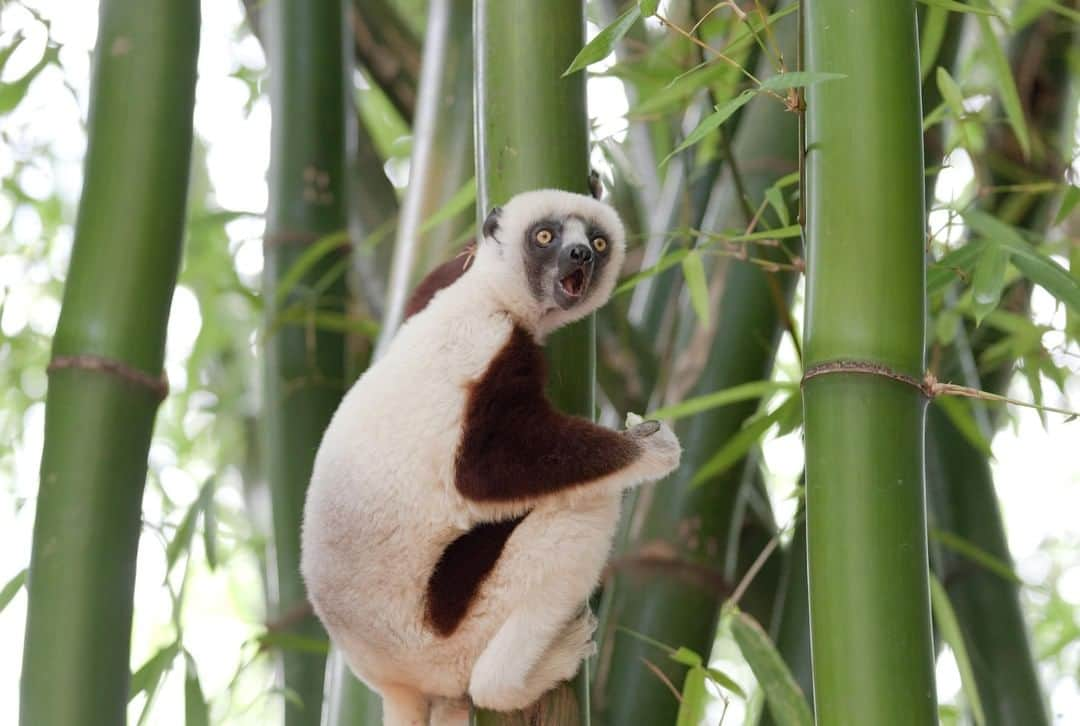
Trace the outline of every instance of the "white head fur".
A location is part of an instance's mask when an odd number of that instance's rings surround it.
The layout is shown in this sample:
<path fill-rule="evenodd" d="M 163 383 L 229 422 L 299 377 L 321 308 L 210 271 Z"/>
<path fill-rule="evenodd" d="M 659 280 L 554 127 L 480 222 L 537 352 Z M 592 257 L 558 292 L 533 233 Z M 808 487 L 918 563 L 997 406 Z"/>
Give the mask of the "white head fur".
<path fill-rule="evenodd" d="M 489 283 L 488 288 L 513 317 L 540 339 L 559 327 L 584 317 L 604 304 L 611 294 L 620 272 L 625 252 L 625 233 L 621 221 L 610 206 L 589 196 L 557 190 L 539 190 L 518 194 L 501 208 L 494 209 L 484 224 L 482 241 L 478 246 L 470 281 Z M 571 251 L 588 258 L 582 265 L 580 257 L 571 262 Z M 572 270 L 565 284 L 559 276 Z"/>

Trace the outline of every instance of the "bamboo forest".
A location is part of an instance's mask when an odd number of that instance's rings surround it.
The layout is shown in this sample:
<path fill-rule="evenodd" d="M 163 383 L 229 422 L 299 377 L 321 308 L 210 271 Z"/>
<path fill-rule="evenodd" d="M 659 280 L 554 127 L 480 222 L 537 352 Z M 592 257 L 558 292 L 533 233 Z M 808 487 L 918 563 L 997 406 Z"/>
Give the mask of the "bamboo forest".
<path fill-rule="evenodd" d="M 125 725 L 500 726 L 1040 726 L 1080 724 L 1080 100 L 1080 0 L 5 0 L 0 18 L 0 723 L 27 726 Z M 538 188 L 592 195 L 619 214 L 627 247 L 609 302 L 544 342 L 548 400 L 589 430 L 673 431 L 683 450 L 676 470 L 625 491 L 609 554 L 589 602 L 571 602 L 596 632 L 576 674 L 521 711 L 493 710 L 470 691 L 431 697 L 429 715 L 403 721 L 330 638 L 300 570 L 305 500 L 321 440 L 344 395 L 411 325 L 410 294 L 431 271 L 488 243 L 487 212 Z M 420 582 L 435 576 L 389 559 L 359 564 Z M 576 572 L 562 553 L 531 552 L 554 571 Z M 399 535 L 404 547 L 436 536 L 423 527 Z M 541 594 L 532 611 L 556 613 Z"/>

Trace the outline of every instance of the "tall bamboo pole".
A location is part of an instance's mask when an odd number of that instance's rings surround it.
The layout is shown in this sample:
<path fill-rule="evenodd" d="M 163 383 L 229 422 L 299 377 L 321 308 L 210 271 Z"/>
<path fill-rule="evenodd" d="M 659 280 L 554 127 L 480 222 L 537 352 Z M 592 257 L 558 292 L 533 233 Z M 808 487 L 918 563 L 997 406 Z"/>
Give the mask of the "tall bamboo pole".
<path fill-rule="evenodd" d="M 705 656 L 710 652 L 721 603 L 774 532 L 774 523 L 746 515 L 741 504 L 752 488 L 757 462 L 745 462 L 699 485 L 691 483 L 701 466 L 740 429 L 757 405 L 752 401 L 703 412 L 678 423 L 676 428 L 685 451 L 680 469 L 669 479 L 640 491 L 631 520 L 629 545 L 619 557 L 597 667 L 594 702 L 605 724 L 674 723 L 679 704 L 666 687 L 642 661 L 647 660 L 679 684 L 685 669 L 652 647 L 615 629 L 620 626 L 677 647 L 683 645 Z M 754 263 L 718 257 L 711 271 L 716 327 L 710 340 L 689 311 L 685 315 L 695 346 L 708 345 L 707 358 L 686 398 L 769 377 L 777 341 L 795 274 L 766 272 Z M 772 98 L 758 98 L 749 105 L 732 144 L 732 158 L 713 191 L 701 224 L 709 232 L 745 228 L 750 220 L 746 204 L 754 206 L 780 177 L 797 169 L 796 117 Z M 686 577 L 686 567 L 652 568 L 644 579 L 635 563 L 661 551 L 674 563 L 685 563 L 712 578 Z M 755 600 L 752 592 L 742 604 L 767 624 L 772 603 L 770 586 Z M 795 43 L 794 17 L 779 22 L 774 31 L 788 57 Z M 779 569 L 761 572 L 757 583 L 774 582 Z M 764 252 L 786 260 L 780 249 Z M 768 62 L 763 61 L 759 73 L 768 75 Z"/>
<path fill-rule="evenodd" d="M 915 3 L 880 0 L 854 5 L 843 0 L 810 0 L 804 5 L 806 70 L 846 76 L 809 87 L 806 98 L 807 304 L 806 309 L 804 403 L 806 453 L 808 554 L 816 715 L 819 725 L 933 723 L 937 720 L 929 605 L 923 470 L 924 397 L 919 385 L 923 374 L 925 305 L 923 163 Z"/>
<path fill-rule="evenodd" d="M 20 708 L 20 724 L 124 723 L 128 698 L 131 615 L 146 459 L 156 411 L 167 390 L 162 373 L 166 327 L 180 259 L 190 161 L 199 22 L 199 3 L 161 0 L 102 0 L 92 79 L 85 178 L 61 313 L 53 343 L 46 408 L 45 440 L 33 541 Z"/>
<path fill-rule="evenodd" d="M 271 616 L 283 630 L 309 637 L 325 638 L 322 629 L 306 604 L 306 594 L 299 573 L 299 543 L 303 501 L 317 444 L 343 392 L 345 381 L 345 347 L 343 334 L 318 327 L 319 312 L 346 313 L 346 284 L 342 257 L 348 245 L 322 259 L 288 290 L 281 290 L 278 283 L 309 244 L 329 234 L 346 230 L 345 204 L 347 185 L 345 153 L 351 59 L 346 51 L 345 0 L 267 0 L 265 33 L 270 71 L 270 96 L 273 119 L 271 143 L 270 196 L 264 252 L 264 286 L 268 323 L 264 360 L 264 465 L 272 493 L 275 569 L 271 574 Z M 285 699 L 285 724 L 319 724 L 324 678 L 324 655 L 285 649 L 283 656 L 284 685 L 297 696 L 301 704 Z M 279 297 L 281 306 L 300 305 L 309 313 L 304 324 L 278 325 Z"/>
<path fill-rule="evenodd" d="M 588 193 L 588 134 L 584 73 L 561 77 L 584 43 L 584 3 L 580 0 L 553 0 L 541 4 L 532 0 L 476 0 L 474 35 L 475 42 L 478 210 L 479 216 L 518 193 L 538 188 L 555 188 L 581 193 Z M 549 365 L 549 396 L 562 411 L 591 417 L 594 410 L 595 336 L 593 317 L 553 334 L 545 349 Z M 475 717 L 478 724 L 508 723 L 520 717 L 481 713 Z M 548 713 L 547 723 L 568 726 L 570 722 L 555 720 L 549 695 L 537 708 L 537 713 Z M 578 689 L 583 723 L 588 723 L 587 689 Z"/>

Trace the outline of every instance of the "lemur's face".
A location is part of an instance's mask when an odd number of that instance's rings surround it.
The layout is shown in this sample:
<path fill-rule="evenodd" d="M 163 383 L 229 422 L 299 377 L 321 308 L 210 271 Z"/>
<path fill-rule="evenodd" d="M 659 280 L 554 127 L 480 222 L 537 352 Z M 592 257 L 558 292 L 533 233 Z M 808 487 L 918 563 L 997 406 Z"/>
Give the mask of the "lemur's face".
<path fill-rule="evenodd" d="M 610 295 L 620 271 L 625 245 L 623 228 L 615 212 L 606 204 L 584 195 L 552 190 L 542 190 L 517 195 L 502 208 L 493 210 L 483 225 L 486 251 L 492 253 L 502 271 L 517 279 L 528 294 L 514 296 L 513 304 L 524 318 L 537 319 L 539 332 L 545 332 L 582 317 L 604 304 Z"/>

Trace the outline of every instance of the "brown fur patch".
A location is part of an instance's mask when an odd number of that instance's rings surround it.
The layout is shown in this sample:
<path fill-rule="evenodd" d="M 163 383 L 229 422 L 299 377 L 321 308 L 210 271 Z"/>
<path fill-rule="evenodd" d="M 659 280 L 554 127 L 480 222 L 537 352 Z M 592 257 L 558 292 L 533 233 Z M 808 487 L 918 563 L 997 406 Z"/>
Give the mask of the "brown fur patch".
<path fill-rule="evenodd" d="M 586 483 L 625 468 L 641 455 L 640 445 L 630 437 L 599 426 L 585 419 L 569 416 L 556 411 L 545 397 L 546 365 L 541 348 L 526 330 L 515 327 L 506 345 L 492 361 L 483 376 L 472 385 L 467 404 L 463 434 L 456 457 L 455 485 L 464 497 L 478 501 L 509 501 L 533 498 Z"/>
<path fill-rule="evenodd" d="M 444 550 L 429 579 L 426 596 L 426 621 L 437 634 L 446 637 L 455 631 L 467 613 L 481 586 L 494 568 L 501 554 L 507 540 L 524 517 L 498 522 L 482 523 L 457 538 Z"/>
<path fill-rule="evenodd" d="M 475 244 L 471 242 L 464 250 L 453 258 L 432 270 L 417 286 L 412 293 L 405 306 L 404 316 L 406 320 L 422 310 L 428 305 L 436 293 L 452 284 L 463 275 L 468 268 L 474 252 Z"/>

